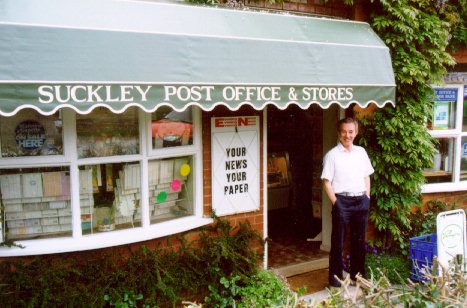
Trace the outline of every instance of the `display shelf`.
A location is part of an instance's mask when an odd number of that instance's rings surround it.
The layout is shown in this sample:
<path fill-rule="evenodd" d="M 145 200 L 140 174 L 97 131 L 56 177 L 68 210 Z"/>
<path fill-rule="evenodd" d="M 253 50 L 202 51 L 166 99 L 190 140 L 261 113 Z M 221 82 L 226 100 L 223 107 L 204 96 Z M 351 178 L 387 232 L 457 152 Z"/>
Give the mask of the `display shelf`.
<path fill-rule="evenodd" d="M 445 177 L 452 176 L 452 172 L 442 171 L 444 170 L 440 170 L 438 171 L 423 171 L 423 175 L 426 177 Z"/>
<path fill-rule="evenodd" d="M 72 217 L 69 174 L 65 171 L 47 172 L 24 173 L 5 175 L 0 176 L 0 186 L 2 190 L 3 217 L 7 238 L 11 240 L 56 236 L 68 236 L 72 231 Z M 88 199 L 85 212 L 92 216 L 93 201 L 92 194 L 82 195 L 80 199 Z M 88 189 L 90 185 L 80 174 L 80 191 Z M 8 193 L 5 192 L 9 189 Z"/>

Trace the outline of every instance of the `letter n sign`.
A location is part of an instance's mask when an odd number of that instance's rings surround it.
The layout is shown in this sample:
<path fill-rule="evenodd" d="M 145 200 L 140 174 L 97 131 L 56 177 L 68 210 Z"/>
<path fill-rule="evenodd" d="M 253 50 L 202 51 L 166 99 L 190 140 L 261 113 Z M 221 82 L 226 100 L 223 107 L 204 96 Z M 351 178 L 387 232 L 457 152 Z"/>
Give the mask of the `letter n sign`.
<path fill-rule="evenodd" d="M 217 216 L 222 216 L 245 212 L 254 211 L 259 209 L 260 180 L 259 137 L 259 117 L 255 116 L 244 116 L 242 117 L 215 117 L 211 119 L 211 137 L 212 159 L 211 163 L 212 181 L 212 206 Z"/>

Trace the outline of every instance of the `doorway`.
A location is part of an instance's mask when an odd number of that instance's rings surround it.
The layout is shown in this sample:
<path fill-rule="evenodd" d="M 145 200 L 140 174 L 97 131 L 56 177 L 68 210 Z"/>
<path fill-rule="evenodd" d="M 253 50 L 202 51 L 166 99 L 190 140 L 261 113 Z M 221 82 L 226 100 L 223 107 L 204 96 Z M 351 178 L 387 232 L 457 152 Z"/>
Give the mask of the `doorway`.
<path fill-rule="evenodd" d="M 323 263 L 320 267 L 326 266 L 328 252 L 320 251 L 322 226 L 321 213 L 321 205 L 322 187 L 320 178 L 322 165 L 323 125 L 323 110 L 318 106 L 313 106 L 305 111 L 294 105 L 282 110 L 272 107 L 268 107 L 268 186 L 268 266 L 280 272 L 287 277 L 309 270 L 309 266 L 300 266 L 306 263 L 315 262 Z"/>

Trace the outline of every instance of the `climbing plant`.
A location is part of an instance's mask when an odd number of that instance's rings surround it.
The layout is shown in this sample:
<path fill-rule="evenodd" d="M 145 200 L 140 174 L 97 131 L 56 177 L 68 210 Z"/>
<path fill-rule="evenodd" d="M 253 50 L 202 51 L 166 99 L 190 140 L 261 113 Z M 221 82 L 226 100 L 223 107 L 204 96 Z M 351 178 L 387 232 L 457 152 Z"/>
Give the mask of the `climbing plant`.
<path fill-rule="evenodd" d="M 448 67 L 454 65 L 454 60 L 446 50 L 449 45 L 452 31 L 461 29 L 464 22 L 460 18 L 458 5 L 465 5 L 465 1 L 456 1 L 452 3 L 445 1 L 417 0 L 372 1 L 372 13 L 371 25 L 390 49 L 397 88 L 396 89 L 397 96 L 395 108 L 384 108 L 376 111 L 373 117 L 364 119 L 365 129 L 360 142 L 367 148 L 375 168 L 372 187 L 373 203 L 370 212 L 370 219 L 382 235 L 374 241 L 376 245 L 392 245 L 407 254 L 408 239 L 404 238 L 404 231 L 411 228 L 412 222 L 409 218 L 411 207 L 421 204 L 421 187 L 425 181 L 422 172 L 424 168 L 431 167 L 436 141 L 430 136 L 425 127 L 425 120 L 431 115 L 433 91 L 430 84 L 441 84 Z"/>

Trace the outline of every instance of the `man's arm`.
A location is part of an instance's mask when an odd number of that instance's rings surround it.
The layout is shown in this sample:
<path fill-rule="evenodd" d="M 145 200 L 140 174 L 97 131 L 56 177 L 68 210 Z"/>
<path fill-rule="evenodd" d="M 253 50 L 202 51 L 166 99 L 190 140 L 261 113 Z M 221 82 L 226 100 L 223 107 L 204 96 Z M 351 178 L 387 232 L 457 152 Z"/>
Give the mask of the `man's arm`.
<path fill-rule="evenodd" d="M 364 180 L 365 180 L 366 193 L 368 197 L 370 197 L 371 187 L 371 185 L 370 176 L 366 176 Z"/>
<path fill-rule="evenodd" d="M 337 198 L 336 197 L 330 181 L 326 179 L 323 179 L 323 185 L 327 195 L 329 198 L 333 206 L 335 203 Z"/>

